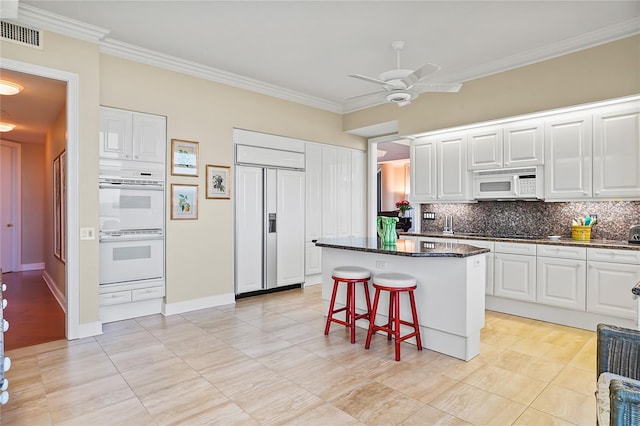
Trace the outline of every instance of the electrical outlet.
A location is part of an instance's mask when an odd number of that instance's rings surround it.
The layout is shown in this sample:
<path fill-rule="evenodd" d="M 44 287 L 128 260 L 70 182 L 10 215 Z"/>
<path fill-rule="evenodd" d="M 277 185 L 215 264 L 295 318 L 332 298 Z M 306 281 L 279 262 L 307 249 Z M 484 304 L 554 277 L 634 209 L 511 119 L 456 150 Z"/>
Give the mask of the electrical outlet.
<path fill-rule="evenodd" d="M 80 239 L 83 240 L 91 240 L 95 239 L 95 228 L 80 228 Z"/>
<path fill-rule="evenodd" d="M 384 261 L 376 261 L 376 268 L 379 269 L 386 269 L 386 262 Z"/>
<path fill-rule="evenodd" d="M 435 220 L 435 212 L 424 212 L 423 215 L 423 219 L 430 220 Z"/>

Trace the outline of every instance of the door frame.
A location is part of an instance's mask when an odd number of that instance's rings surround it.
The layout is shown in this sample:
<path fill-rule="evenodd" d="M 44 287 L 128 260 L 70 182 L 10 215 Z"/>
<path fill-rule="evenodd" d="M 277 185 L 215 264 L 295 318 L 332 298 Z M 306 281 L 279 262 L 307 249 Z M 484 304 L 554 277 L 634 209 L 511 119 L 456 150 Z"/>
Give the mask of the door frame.
<path fill-rule="evenodd" d="M 12 151 L 12 161 L 14 165 L 12 169 L 13 174 L 12 181 L 15 184 L 12 189 L 10 196 L 14 220 L 14 229 L 12 241 L 12 245 L 14 248 L 11 252 L 11 271 L 22 271 L 21 251 L 22 253 L 21 242 L 21 169 L 21 144 L 2 139 L 0 145 L 9 147 Z"/>
<path fill-rule="evenodd" d="M 79 75 L 74 73 L 9 59 L 3 58 L 1 66 L 6 69 L 67 82 L 66 100 L 67 124 L 67 144 L 66 148 L 67 156 L 67 224 L 66 228 L 67 238 L 67 256 L 65 266 L 66 281 L 65 285 L 66 319 L 66 336 L 69 340 L 84 337 L 79 335 L 80 324 L 79 313 L 80 308 L 79 287 L 80 268 L 79 253 L 79 236 L 78 173 L 79 117 Z"/>

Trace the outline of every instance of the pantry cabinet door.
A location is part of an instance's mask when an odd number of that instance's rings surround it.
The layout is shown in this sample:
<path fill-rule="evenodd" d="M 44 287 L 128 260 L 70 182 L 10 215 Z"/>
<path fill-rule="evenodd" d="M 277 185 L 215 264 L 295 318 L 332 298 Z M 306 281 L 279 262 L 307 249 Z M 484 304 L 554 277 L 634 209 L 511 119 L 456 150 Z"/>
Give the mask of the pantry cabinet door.
<path fill-rule="evenodd" d="M 640 199 L 640 102 L 636 101 L 597 109 L 594 115 L 593 130 L 594 134 L 593 147 L 593 194 L 595 198 L 623 197 Z"/>
<path fill-rule="evenodd" d="M 305 241 L 309 242 L 321 238 L 322 234 L 322 158 L 322 146 L 311 143 L 307 143 L 305 147 L 306 151 L 305 158 L 306 189 L 305 196 L 306 209 L 305 216 Z"/>

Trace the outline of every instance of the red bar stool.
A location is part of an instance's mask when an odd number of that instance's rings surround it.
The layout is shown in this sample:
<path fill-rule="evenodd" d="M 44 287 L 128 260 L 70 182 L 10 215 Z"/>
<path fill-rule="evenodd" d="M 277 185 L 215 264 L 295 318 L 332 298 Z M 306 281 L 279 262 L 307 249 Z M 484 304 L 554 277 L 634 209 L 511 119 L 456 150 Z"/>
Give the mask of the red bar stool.
<path fill-rule="evenodd" d="M 409 275 L 398 273 L 383 273 L 375 276 L 373 280 L 373 286 L 375 290 L 374 300 L 368 333 L 365 346 L 366 350 L 370 348 L 371 339 L 374 333 L 379 330 L 387 333 L 388 340 L 391 340 L 392 334 L 395 339 L 395 360 L 400 362 L 400 343 L 403 341 L 415 336 L 418 350 L 422 350 L 422 345 L 418 320 L 415 301 L 414 292 L 417 286 L 415 278 Z M 388 291 L 390 295 L 389 300 L 389 307 L 388 322 L 383 325 L 375 325 L 375 320 L 381 291 Z M 408 293 L 413 317 L 413 322 L 404 321 L 400 319 L 400 294 L 404 292 Z M 415 331 L 402 337 L 399 330 L 401 325 L 411 326 Z"/>
<path fill-rule="evenodd" d="M 334 282 L 332 295 L 328 312 L 324 334 L 328 336 L 331 323 L 335 322 L 351 329 L 351 344 L 355 343 L 355 328 L 357 319 L 369 319 L 371 311 L 371 305 L 369 293 L 368 282 L 371 277 L 370 271 L 364 268 L 352 266 L 343 266 L 333 269 L 332 276 Z M 362 314 L 357 314 L 355 303 L 355 289 L 357 283 L 363 283 L 364 291 L 367 307 L 367 311 Z M 335 309 L 335 301 L 338 289 L 339 283 L 347 283 L 346 304 L 344 308 Z M 345 321 L 335 318 L 334 315 L 345 310 Z"/>

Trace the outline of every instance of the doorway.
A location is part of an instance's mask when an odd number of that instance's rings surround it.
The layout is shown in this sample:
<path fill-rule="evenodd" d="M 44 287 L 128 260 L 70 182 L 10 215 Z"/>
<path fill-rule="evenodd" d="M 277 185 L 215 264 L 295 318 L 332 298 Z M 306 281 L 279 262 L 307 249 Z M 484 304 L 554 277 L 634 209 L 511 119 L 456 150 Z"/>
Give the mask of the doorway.
<path fill-rule="evenodd" d="M 22 73 L 31 77 L 39 77 L 63 82 L 65 86 L 63 103 L 65 103 L 63 124 L 65 128 L 66 168 L 66 210 L 67 220 L 64 229 L 66 229 L 66 262 L 62 266 L 62 280 L 60 284 L 64 298 L 61 303 L 65 312 L 65 333 L 68 340 L 95 334 L 92 326 L 90 331 L 81 330 L 79 322 L 79 279 L 78 210 L 78 126 L 79 78 L 77 74 L 13 60 L 3 58 L 1 73 L 4 75 L 13 72 Z M 36 96 L 32 105 L 31 114 L 38 114 L 38 108 Z M 47 96 L 47 91 L 40 91 L 31 95 Z M 50 244 L 45 250 L 53 252 L 53 248 Z M 46 157 L 45 161 L 51 164 L 52 158 Z M 3 110 L 7 101 L 3 98 Z M 21 123 L 16 122 L 16 129 Z M 16 114 L 15 119 L 21 114 Z M 45 260 L 45 271 L 47 266 Z M 51 180 L 49 174 L 47 178 Z"/>

